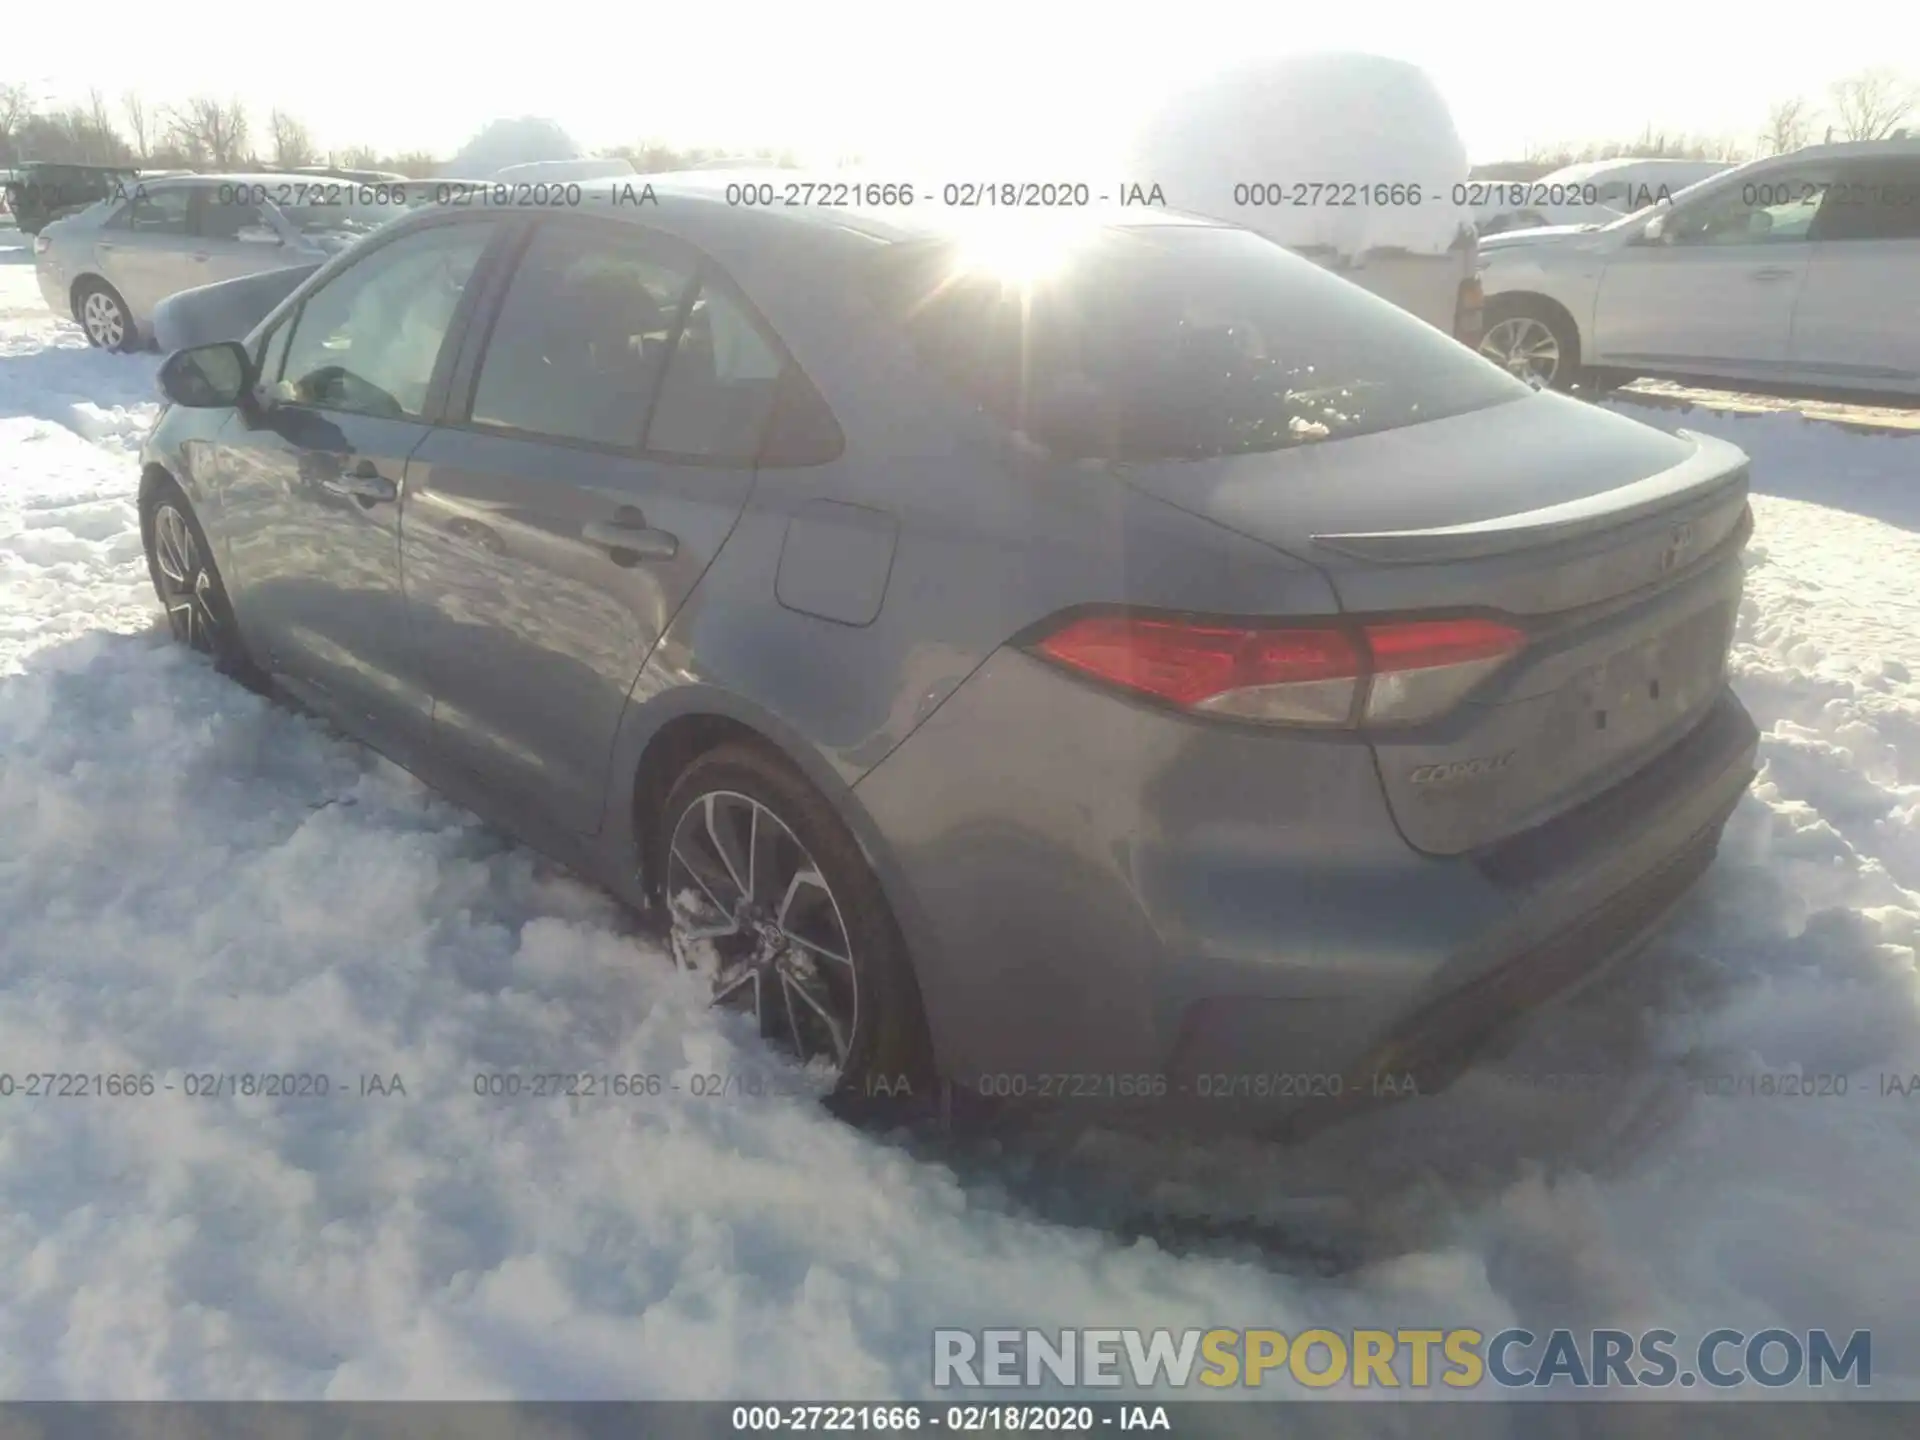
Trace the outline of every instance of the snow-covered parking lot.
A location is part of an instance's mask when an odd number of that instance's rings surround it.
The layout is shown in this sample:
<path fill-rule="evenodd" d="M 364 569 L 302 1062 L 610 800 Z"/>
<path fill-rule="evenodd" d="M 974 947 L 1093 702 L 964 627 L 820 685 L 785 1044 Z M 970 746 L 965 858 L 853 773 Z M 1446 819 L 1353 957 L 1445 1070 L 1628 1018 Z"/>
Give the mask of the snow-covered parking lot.
<path fill-rule="evenodd" d="M 1920 438 L 1856 433 L 1789 414 L 1633 413 L 1726 436 L 1753 455 L 1758 523 L 1735 659 L 1738 687 L 1762 728 L 1764 768 L 1711 871 L 1664 940 L 1599 986 L 1533 1019 L 1516 1050 L 1448 1091 L 1292 1149 L 1032 1139 L 1001 1146 L 865 1135 L 796 1098 L 483 1101 L 472 1077 L 498 1070 L 681 1074 L 766 1070 L 768 1062 L 636 939 L 613 903 L 497 837 L 381 759 L 219 678 L 162 637 L 137 537 L 134 452 L 154 410 L 153 357 L 104 355 L 46 313 L 13 235 L 0 240 L 0 1073 L 324 1073 L 327 1098 L 0 1097 L 0 1393 L 8 1398 L 876 1397 L 926 1393 L 935 1326 L 1557 1326 L 1873 1330 L 1875 1393 L 1920 1393 L 1920 1012 Z M 1727 1076 L 1836 1076 L 1809 1096 L 1712 1093 Z"/>

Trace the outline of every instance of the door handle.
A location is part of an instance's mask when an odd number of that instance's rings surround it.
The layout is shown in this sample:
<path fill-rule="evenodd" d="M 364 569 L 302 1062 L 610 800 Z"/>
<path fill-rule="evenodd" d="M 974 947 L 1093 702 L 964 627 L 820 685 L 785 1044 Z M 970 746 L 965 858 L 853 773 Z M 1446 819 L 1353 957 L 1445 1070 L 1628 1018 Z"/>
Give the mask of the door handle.
<path fill-rule="evenodd" d="M 1798 273 L 1797 268 L 1793 267 L 1765 267 L 1750 272 L 1750 278 L 1756 281 L 1769 281 L 1790 278 Z"/>
<path fill-rule="evenodd" d="M 349 471 L 343 471 L 340 475 L 322 480 L 322 488 L 333 494 L 353 498 L 367 504 L 392 501 L 397 497 L 398 488 L 394 481 L 380 474 L 371 461 L 361 460 Z"/>
<path fill-rule="evenodd" d="M 104 251 L 113 251 L 118 249 L 119 247 L 116 243 L 108 241 L 97 242 L 97 248 Z"/>
<path fill-rule="evenodd" d="M 675 558 L 678 548 L 677 537 L 665 531 L 648 527 L 643 518 L 636 516 L 630 520 L 619 522 L 591 521 L 582 526 L 581 536 L 590 543 L 608 550 L 618 563 L 628 564 L 641 560 L 665 560 Z"/>
<path fill-rule="evenodd" d="M 204 251 L 192 252 L 190 259 L 199 262 L 203 262 L 207 261 L 209 257 L 209 253 Z"/>

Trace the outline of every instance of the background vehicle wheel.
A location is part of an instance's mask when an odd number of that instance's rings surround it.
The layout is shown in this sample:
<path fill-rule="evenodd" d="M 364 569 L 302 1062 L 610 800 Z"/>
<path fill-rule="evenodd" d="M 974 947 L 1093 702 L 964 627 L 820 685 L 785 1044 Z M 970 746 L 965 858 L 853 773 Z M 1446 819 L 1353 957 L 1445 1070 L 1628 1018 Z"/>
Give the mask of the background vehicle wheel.
<path fill-rule="evenodd" d="M 674 784 L 661 811 L 659 849 L 672 951 L 678 964 L 709 977 L 714 1005 L 728 1005 L 755 1017 L 762 1037 L 802 1062 L 830 1073 L 842 1097 L 896 1093 L 903 1077 L 921 1099 L 931 1096 L 930 1047 L 906 948 L 883 892 L 855 840 L 824 798 L 786 763 L 750 745 L 728 744 L 699 757 Z"/>
<path fill-rule="evenodd" d="M 90 280 L 83 283 L 76 297 L 75 315 L 92 346 L 118 352 L 133 349 L 136 343 L 136 328 L 126 304 L 114 289 L 102 281 Z"/>
<path fill-rule="evenodd" d="M 1579 340 L 1566 319 L 1551 308 L 1528 300 L 1488 301 L 1479 353 L 1536 388 L 1569 389 L 1579 377 Z"/>
<path fill-rule="evenodd" d="M 260 676 L 244 649 L 229 600 L 212 559 L 212 551 L 182 491 L 169 479 L 152 488 L 142 505 L 142 532 L 152 581 L 176 640 L 212 657 L 219 671 L 249 684 L 258 684 Z"/>

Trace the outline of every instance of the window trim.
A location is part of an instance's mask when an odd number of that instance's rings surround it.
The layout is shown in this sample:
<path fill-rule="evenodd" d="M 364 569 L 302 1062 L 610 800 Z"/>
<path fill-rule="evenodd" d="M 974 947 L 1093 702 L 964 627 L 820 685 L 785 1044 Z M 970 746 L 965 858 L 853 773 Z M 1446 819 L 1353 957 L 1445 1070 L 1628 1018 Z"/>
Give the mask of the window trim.
<path fill-rule="evenodd" d="M 366 419 L 384 419 L 428 426 L 443 426 L 455 360 L 459 356 L 480 295 L 491 282 L 500 260 L 503 243 L 512 226 L 500 223 L 497 214 L 455 215 L 434 213 L 393 233 L 383 234 L 364 248 L 356 246 L 339 268 L 323 267 L 282 303 L 289 309 L 279 321 L 269 317 L 273 329 L 285 324 L 297 328 L 312 296 L 377 256 L 389 246 L 426 231 L 458 225 L 492 226 L 471 278 L 464 290 L 437 353 L 421 414 L 417 416 L 387 417 L 275 397 L 272 407 Z M 283 350 L 281 366 L 284 375 L 286 354 Z M 271 338 L 263 333 L 263 346 Z M 265 387 L 264 376 L 256 383 Z"/>
<path fill-rule="evenodd" d="M 694 302 L 710 284 L 732 301 L 781 362 L 782 371 L 797 370 L 831 418 L 840 442 L 832 460 L 844 453 L 845 431 L 822 392 L 765 317 L 732 277 L 702 248 L 682 236 L 632 221 L 571 214 L 536 214 L 517 220 L 518 235 L 501 259 L 484 302 L 486 310 L 468 328 L 452 375 L 443 416 L 434 422 L 440 428 L 524 443 L 558 445 L 585 452 L 664 465 L 721 470 L 759 470 L 778 409 L 778 394 L 756 434 L 752 454 L 744 458 L 705 456 L 653 449 L 646 445 L 658 400 Z M 670 256 L 677 254 L 689 260 L 689 283 L 679 300 L 664 363 L 653 385 L 636 439 L 631 445 L 615 445 L 473 420 L 472 408 L 480 373 L 511 283 L 527 250 L 543 225 L 595 236 L 624 237 L 638 250 L 653 246 Z M 831 463 L 823 458 L 807 464 Z"/>

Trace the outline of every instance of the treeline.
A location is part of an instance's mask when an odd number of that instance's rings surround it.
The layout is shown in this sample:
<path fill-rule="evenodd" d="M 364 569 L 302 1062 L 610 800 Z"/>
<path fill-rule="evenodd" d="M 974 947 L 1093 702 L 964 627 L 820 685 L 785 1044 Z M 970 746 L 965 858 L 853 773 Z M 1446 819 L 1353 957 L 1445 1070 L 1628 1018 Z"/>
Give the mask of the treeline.
<path fill-rule="evenodd" d="M 1840 80 L 1829 87 L 1824 106 L 1804 96 L 1789 97 L 1770 106 L 1763 128 L 1750 139 L 1675 133 L 1649 126 L 1634 139 L 1530 147 L 1524 159 L 1474 167 L 1475 179 L 1531 180 L 1571 164 L 1621 158 L 1663 158 L 1738 162 L 1831 141 L 1866 141 L 1890 138 L 1902 133 L 1920 133 L 1920 84 L 1889 68 L 1877 68 Z"/>
<path fill-rule="evenodd" d="M 383 152 L 366 145 L 323 150 L 300 119 L 276 107 L 257 129 L 243 104 L 199 96 L 177 106 L 150 106 L 138 92 L 128 92 L 115 103 L 93 90 L 86 104 L 57 109 L 38 108 L 26 86 L 0 83 L 0 169 L 31 161 L 210 171 L 288 170 L 318 165 L 392 172 L 420 179 L 435 175 L 447 160 L 422 150 Z M 744 154 L 707 147 L 680 148 L 643 141 L 598 152 L 627 159 L 641 172 L 657 172 L 732 159 L 748 164 L 792 167 L 798 163 L 790 153 L 764 149 Z"/>

